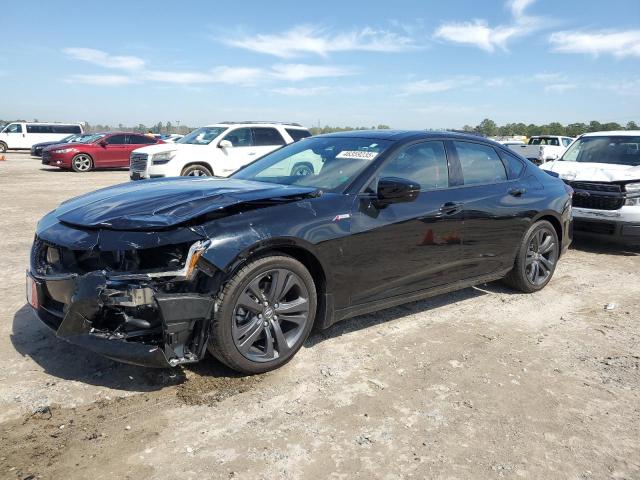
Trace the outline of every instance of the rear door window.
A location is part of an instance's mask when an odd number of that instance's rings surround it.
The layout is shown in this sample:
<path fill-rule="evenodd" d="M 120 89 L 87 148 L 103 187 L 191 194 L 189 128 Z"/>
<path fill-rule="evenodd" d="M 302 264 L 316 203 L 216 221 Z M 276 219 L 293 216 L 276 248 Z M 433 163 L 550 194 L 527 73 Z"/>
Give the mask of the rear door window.
<path fill-rule="evenodd" d="M 144 135 L 129 135 L 128 138 L 128 143 L 131 144 L 154 144 L 157 142 L 156 138 Z"/>
<path fill-rule="evenodd" d="M 250 128 L 239 128 L 228 133 L 223 139 L 230 141 L 233 147 L 250 147 L 254 145 L 253 140 L 252 133 Z"/>
<path fill-rule="evenodd" d="M 453 141 L 461 166 L 465 185 L 486 184 L 503 182 L 507 180 L 507 174 L 503 163 L 495 150 L 489 146 L 476 143 L 460 141 Z"/>
<path fill-rule="evenodd" d="M 276 146 L 285 145 L 286 143 L 280 133 L 274 128 L 262 127 L 257 128 L 252 128 L 253 131 L 255 146 Z"/>

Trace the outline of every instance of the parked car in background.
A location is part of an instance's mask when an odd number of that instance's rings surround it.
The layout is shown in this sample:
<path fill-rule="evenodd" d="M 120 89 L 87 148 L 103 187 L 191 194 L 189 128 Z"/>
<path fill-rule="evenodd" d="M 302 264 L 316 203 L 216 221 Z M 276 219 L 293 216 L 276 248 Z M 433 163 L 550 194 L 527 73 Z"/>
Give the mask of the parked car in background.
<path fill-rule="evenodd" d="M 83 128 L 81 124 L 46 123 L 28 122 L 14 122 L 5 126 L 0 133 L 0 153 L 10 150 L 30 150 L 33 145 L 37 143 L 52 141 L 58 141 L 63 139 L 71 134 L 79 134 L 83 133 Z"/>
<path fill-rule="evenodd" d="M 44 149 L 42 159 L 42 164 L 82 172 L 104 168 L 118 168 L 129 167 L 129 157 L 132 151 L 144 146 L 164 143 L 160 140 L 143 134 L 128 132 L 112 132 L 104 134 L 96 134 L 83 143 L 75 143 L 49 146 Z"/>
<path fill-rule="evenodd" d="M 541 291 L 551 279 L 561 255 L 571 243 L 571 189 L 559 179 L 544 172 L 497 143 L 473 136 L 450 133 L 376 130 L 338 133 L 303 139 L 262 157 L 228 178 L 172 178 L 116 185 L 64 202 L 38 222 L 27 279 L 28 302 L 60 338 L 111 358 L 140 365 L 163 367 L 200 361 L 208 351 L 231 368 L 252 374 L 268 371 L 286 364 L 302 346 L 313 327 L 326 328 L 339 320 L 501 278 L 511 287 L 523 292 Z M 304 154 L 321 157 L 320 169 L 304 177 L 278 168 Z"/>
<path fill-rule="evenodd" d="M 88 143 L 92 141 L 96 135 L 103 135 L 96 133 L 84 133 L 82 134 L 76 134 L 66 137 L 59 141 L 53 141 L 38 143 L 33 145 L 30 152 L 31 156 L 41 158 L 44 148 L 54 145 L 66 144 L 71 143 Z"/>
<path fill-rule="evenodd" d="M 306 128 L 294 123 L 262 122 L 248 121 L 250 122 L 223 122 L 199 128 L 172 144 L 167 145 L 146 147 L 132 153 L 131 158 L 130 178 L 134 180 L 180 176 L 228 176 L 243 166 L 266 154 L 283 146 L 309 136 L 309 132 Z"/>
<path fill-rule="evenodd" d="M 574 189 L 573 206 L 574 229 L 577 232 L 630 243 L 640 243 L 640 130 L 634 131 L 619 131 L 597 132 L 582 135 L 573 143 L 560 159 L 543 164 L 541 168 L 556 173 L 569 185 Z"/>
<path fill-rule="evenodd" d="M 574 139 L 570 137 L 547 135 L 545 136 L 535 136 L 531 137 L 526 145 L 521 145 L 518 151 L 518 147 L 511 147 L 518 153 L 538 165 L 560 158 Z"/>
<path fill-rule="evenodd" d="M 515 151 L 519 154 L 521 154 L 519 150 L 521 145 L 522 147 L 526 143 L 520 140 L 498 140 L 498 143 L 502 144 L 502 145 Z"/>

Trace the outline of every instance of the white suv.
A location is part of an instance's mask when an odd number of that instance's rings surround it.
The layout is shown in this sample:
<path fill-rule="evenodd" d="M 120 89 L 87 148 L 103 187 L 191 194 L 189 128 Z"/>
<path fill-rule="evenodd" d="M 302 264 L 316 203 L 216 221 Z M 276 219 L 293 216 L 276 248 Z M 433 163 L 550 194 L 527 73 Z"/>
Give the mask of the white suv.
<path fill-rule="evenodd" d="M 285 145 L 297 141 L 311 135 L 306 128 L 294 123 L 262 122 L 224 122 L 199 128 L 172 144 L 160 144 L 134 150 L 130 156 L 130 178 L 134 180 L 181 176 L 228 176 L 243 166 Z"/>
<path fill-rule="evenodd" d="M 574 232 L 604 237 L 608 239 L 640 244 L 640 131 L 611 131 L 587 133 L 575 140 L 560 159 L 543 164 L 541 168 L 555 173 L 574 189 L 573 204 Z"/>

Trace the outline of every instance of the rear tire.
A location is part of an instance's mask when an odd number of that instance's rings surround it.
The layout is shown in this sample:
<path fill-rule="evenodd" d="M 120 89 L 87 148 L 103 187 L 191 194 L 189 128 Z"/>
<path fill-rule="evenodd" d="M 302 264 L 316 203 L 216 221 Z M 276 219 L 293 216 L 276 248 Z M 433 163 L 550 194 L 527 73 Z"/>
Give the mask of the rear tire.
<path fill-rule="evenodd" d="M 93 161 L 92 157 L 86 154 L 77 154 L 72 158 L 71 165 L 72 171 L 81 173 L 91 171 L 93 168 Z"/>
<path fill-rule="evenodd" d="M 553 276 L 559 255 L 560 247 L 557 232 L 550 222 L 543 220 L 533 224 L 525 234 L 515 260 L 513 269 L 504 277 L 504 283 L 514 289 L 527 293 L 539 291 L 547 285 Z"/>
<path fill-rule="evenodd" d="M 316 289 L 312 276 L 302 263 L 291 257 L 282 255 L 272 255 L 256 259 L 235 273 L 220 292 L 217 298 L 208 347 L 209 352 L 220 361 L 235 370 L 247 374 L 263 373 L 280 367 L 288 362 L 302 346 L 313 326 L 317 303 Z"/>
<path fill-rule="evenodd" d="M 191 165 L 182 170 L 181 176 L 213 176 L 213 172 L 207 167 L 199 164 L 194 164 L 196 165 Z"/>
<path fill-rule="evenodd" d="M 2 142 L 0 142 L 0 153 L 4 153 L 6 152 L 8 148 L 6 144 Z"/>
<path fill-rule="evenodd" d="M 308 163 L 299 163 L 295 164 L 291 171 L 291 176 L 306 176 L 314 174 L 314 169 L 312 165 Z"/>

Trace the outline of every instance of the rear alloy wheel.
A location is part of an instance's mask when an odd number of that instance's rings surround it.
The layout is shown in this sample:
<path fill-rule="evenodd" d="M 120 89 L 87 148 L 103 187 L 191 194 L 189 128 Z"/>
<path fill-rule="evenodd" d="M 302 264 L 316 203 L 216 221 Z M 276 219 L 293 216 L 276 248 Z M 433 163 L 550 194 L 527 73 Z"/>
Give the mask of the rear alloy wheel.
<path fill-rule="evenodd" d="M 540 290 L 548 284 L 555 270 L 560 250 L 557 233 L 554 227 L 547 221 L 540 221 L 532 225 L 524 237 L 515 261 L 513 270 L 505 277 L 505 283 L 518 290 L 528 293 Z"/>
<path fill-rule="evenodd" d="M 90 171 L 93 167 L 93 160 L 89 155 L 85 154 L 79 154 L 74 156 L 71 162 L 72 168 L 75 172 L 85 172 Z"/>
<path fill-rule="evenodd" d="M 233 369 L 250 374 L 261 373 L 280 367 L 290 360 L 301 347 L 313 326 L 317 301 L 317 296 L 313 279 L 305 267 L 299 261 L 287 256 L 269 256 L 253 261 L 234 275 L 219 296 L 212 327 L 209 349 L 214 356 Z"/>
<path fill-rule="evenodd" d="M 308 164 L 305 163 L 301 164 L 297 164 L 293 167 L 291 172 L 291 176 L 306 176 L 311 175 L 315 172 L 314 171 L 313 167 Z"/>
<path fill-rule="evenodd" d="M 210 169 L 205 166 L 201 165 L 191 165 L 187 167 L 182 171 L 182 176 L 212 176 L 213 174 Z"/>
<path fill-rule="evenodd" d="M 2 142 L 0 142 L 0 153 L 5 153 L 7 150 L 7 145 Z"/>

